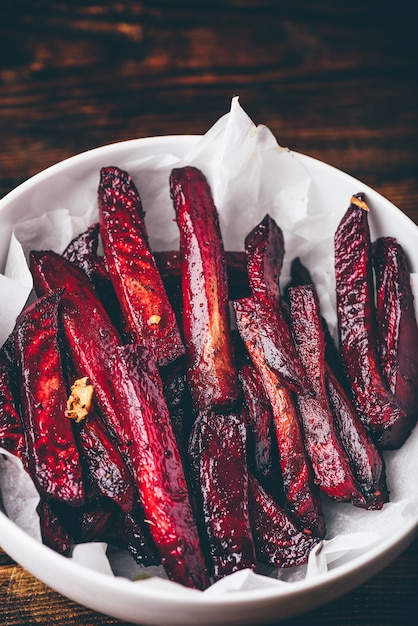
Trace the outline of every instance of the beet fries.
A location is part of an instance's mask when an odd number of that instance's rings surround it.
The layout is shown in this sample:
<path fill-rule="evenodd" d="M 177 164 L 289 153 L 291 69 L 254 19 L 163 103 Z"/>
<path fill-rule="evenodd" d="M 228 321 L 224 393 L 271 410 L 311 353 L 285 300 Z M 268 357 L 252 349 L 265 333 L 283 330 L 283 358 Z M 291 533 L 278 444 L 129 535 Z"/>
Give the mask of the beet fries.
<path fill-rule="evenodd" d="M 292 521 L 286 513 L 263 488 L 254 476 L 249 474 L 249 507 L 251 524 L 258 558 L 262 562 L 275 567 L 292 567 L 306 562 L 306 556 L 320 540 L 300 530 Z"/>
<path fill-rule="evenodd" d="M 114 363 L 113 376 L 117 398 L 124 407 L 124 415 L 131 437 L 130 454 L 136 477 L 140 499 L 153 538 L 169 577 L 186 585 L 203 590 L 209 583 L 202 551 L 188 491 L 181 458 L 163 394 L 163 387 L 153 356 L 137 346 L 125 346 L 118 349 L 113 356 Z"/>
<path fill-rule="evenodd" d="M 207 531 L 210 555 L 213 567 L 213 575 L 216 580 L 243 568 L 256 569 L 256 558 L 248 508 L 248 473 L 246 461 L 246 430 L 243 418 L 238 413 L 205 411 L 196 418 L 190 439 L 190 453 L 195 480 L 200 486 L 200 495 L 205 527 Z"/>
<path fill-rule="evenodd" d="M 100 219 L 100 232 L 104 245 L 106 262 L 113 285 L 128 322 L 129 328 L 137 343 L 156 352 L 158 364 L 165 365 L 184 354 L 184 347 L 173 310 L 167 296 L 162 279 L 149 246 L 141 200 L 137 189 L 129 174 L 115 167 L 101 169 L 98 199 Z"/>
<path fill-rule="evenodd" d="M 405 253 L 402 247 L 393 237 L 381 237 L 374 242 L 373 249 L 373 259 L 376 281 L 376 303 L 378 339 L 380 361 L 384 377 L 390 389 L 408 416 L 412 426 L 416 426 L 418 415 L 418 328 L 408 266 Z"/>
<path fill-rule="evenodd" d="M 363 195 L 356 195 L 336 234 L 337 300 L 343 361 L 354 391 L 354 403 L 339 383 L 325 349 L 326 326 L 309 273 L 298 261 L 291 276 L 303 285 L 289 288 L 286 305 L 278 285 L 285 250 L 282 231 L 269 214 L 247 234 L 242 252 L 224 251 L 218 213 L 203 172 L 190 166 L 172 170 L 169 186 L 180 237 L 180 249 L 157 253 L 150 246 L 140 195 L 130 175 L 116 167 L 101 168 L 98 194 L 100 221 L 72 240 L 62 255 L 49 251 L 31 252 L 30 265 L 38 300 L 21 314 L 12 337 L 0 356 L 0 443 L 21 457 L 40 492 L 39 514 L 44 542 L 67 556 L 75 542 L 103 540 L 127 550 L 142 565 L 162 563 L 170 579 L 198 589 L 244 567 L 257 571 L 259 563 L 274 567 L 292 567 L 306 562 L 310 551 L 327 533 L 320 495 L 370 509 L 380 509 L 389 498 L 381 447 L 399 447 L 416 421 L 407 405 L 416 403 L 418 363 L 413 360 L 417 329 L 404 259 L 386 240 L 375 245 L 379 327 L 375 327 L 370 269 L 370 238 L 361 211 L 366 206 Z M 36 460 L 42 441 L 33 426 L 32 411 L 46 410 L 37 389 L 47 389 L 45 374 L 34 376 L 34 356 L 40 347 L 59 379 L 55 413 L 62 413 L 70 437 L 64 445 L 75 453 L 59 459 L 66 468 L 81 467 L 80 490 L 73 495 L 48 491 L 42 481 L 49 474 Z M 15 401 L 15 383 L 9 353 L 14 343 L 22 391 Z M 365 382 L 370 374 L 374 393 L 360 403 L 355 393 L 370 391 Z M 231 301 L 238 332 L 232 331 L 229 308 Z M 377 416 L 382 398 L 386 401 L 381 420 Z M 99 237 L 104 245 L 105 257 L 98 254 Z M 121 312 L 128 327 L 119 324 Z M 408 305 L 397 309 L 399 298 Z M 350 328 L 354 314 L 358 327 Z M 332 365 L 340 369 L 334 353 Z M 390 334 L 397 324 L 400 333 Z"/>
<path fill-rule="evenodd" d="M 246 454 L 246 429 L 240 405 L 241 390 L 234 358 L 229 313 L 226 262 L 218 215 L 207 180 L 199 169 L 188 167 L 173 170 L 170 177 L 170 186 L 180 237 L 180 248 L 182 259 L 183 330 L 186 346 L 187 376 L 192 402 L 198 415 L 193 427 L 189 448 L 192 459 L 197 496 L 196 501 L 200 504 L 209 544 L 210 561 L 215 580 L 245 567 L 256 568 L 255 549 L 248 514 L 248 484 Z"/>
<path fill-rule="evenodd" d="M 412 426 L 411 420 L 401 407 L 385 381 L 379 363 L 374 297 L 374 287 L 372 267 L 372 250 L 368 220 L 368 206 L 365 199 L 365 195 L 360 193 L 352 197 L 349 207 L 338 225 L 334 242 L 338 325 L 342 358 L 346 373 L 349 379 L 354 402 L 363 422 L 372 433 L 375 440 L 382 448 L 395 449 L 401 446 L 410 433 Z"/>
<path fill-rule="evenodd" d="M 123 346 L 87 276 L 60 255 L 47 251 L 31 254 L 31 266 L 36 289 L 47 292 L 53 288 L 55 280 L 61 280 L 66 289 L 61 302 L 61 318 L 70 354 L 76 370 L 80 369 L 93 385 L 100 412 L 133 474 L 141 503 L 150 522 L 150 530 L 169 576 L 192 587 L 204 588 L 208 583 L 196 528 L 185 484 L 183 469 L 177 450 L 162 391 L 162 385 L 156 365 L 149 377 L 145 376 L 146 363 L 136 358 L 138 345 Z M 155 353 L 149 355 L 149 369 L 154 358 Z M 147 467 L 155 472 L 145 474 Z M 54 273 L 59 268 L 59 277 Z"/>
<path fill-rule="evenodd" d="M 296 394 L 296 401 L 303 429 L 306 448 L 311 461 L 315 476 L 315 481 L 323 492 L 336 501 L 358 503 L 364 500 L 351 468 L 348 456 L 342 444 L 328 400 L 325 378 L 325 346 L 318 298 L 312 285 L 289 288 L 289 308 L 290 324 L 298 353 L 310 380 L 313 393 Z"/>
<path fill-rule="evenodd" d="M 228 289 L 225 257 L 217 210 L 214 204 L 209 184 L 201 171 L 191 166 L 172 170 L 170 178 L 170 189 L 180 236 L 180 248 L 182 260 L 183 330 L 187 351 L 188 376 L 191 394 L 196 410 L 210 410 L 232 406 L 240 397 L 240 389 L 237 372 L 235 368 L 230 330 L 230 319 L 228 305 Z"/>
<path fill-rule="evenodd" d="M 264 390 L 262 379 L 255 367 L 248 363 L 243 363 L 239 368 L 239 378 L 243 391 L 243 404 L 247 422 L 247 433 L 248 443 L 247 447 L 248 463 L 256 475 L 267 478 L 271 477 L 274 472 L 273 467 L 273 446 L 272 439 L 273 419 L 272 410 L 267 395 Z"/>
<path fill-rule="evenodd" d="M 125 460 L 129 459 L 129 438 L 123 429 L 115 401 L 115 397 L 110 384 L 111 378 L 109 357 L 121 343 L 121 339 L 100 301 L 93 285 L 87 276 L 77 267 L 60 255 L 50 251 L 33 251 L 30 255 L 30 267 L 34 282 L 35 291 L 40 296 L 56 290 L 58 285 L 63 286 L 60 314 L 68 349 L 78 378 L 88 377 L 94 388 L 96 401 L 103 419 L 122 453 Z"/>
<path fill-rule="evenodd" d="M 273 422 L 279 454 L 280 465 L 284 492 L 289 510 L 295 522 L 301 529 L 318 537 L 325 537 L 325 527 L 321 503 L 317 487 L 314 483 L 314 478 L 310 462 L 306 454 L 304 440 L 291 391 L 281 385 L 276 374 L 268 365 L 266 361 L 259 336 L 259 324 L 255 304 L 252 298 L 244 298 L 233 303 L 235 312 L 237 327 L 254 365 L 259 374 L 271 405 L 273 416 Z"/>
<path fill-rule="evenodd" d="M 326 387 L 329 403 L 341 441 L 349 458 L 352 469 L 365 500 L 359 499 L 356 504 L 368 509 L 381 509 L 384 503 L 390 499 L 386 482 L 384 461 L 382 456 L 360 419 L 352 403 L 331 368 L 326 363 L 325 370 Z"/>
<path fill-rule="evenodd" d="M 82 452 L 82 460 L 86 468 L 87 473 L 101 495 L 115 502 L 125 514 L 131 513 L 134 505 L 135 493 L 133 477 L 120 452 L 108 432 L 99 415 L 91 409 L 88 414 L 76 421 L 74 428 L 76 441 Z M 67 416 L 69 412 L 67 408 Z"/>
<path fill-rule="evenodd" d="M 27 462 L 38 491 L 46 498 L 53 499 L 75 506 L 82 503 L 85 495 L 80 456 L 76 444 L 71 423 L 65 415 L 67 398 L 62 361 L 59 345 L 58 316 L 58 307 L 61 296 L 61 292 L 55 292 L 36 301 L 21 314 L 17 321 L 14 333 L 17 365 L 21 391 L 22 417 L 26 436 Z M 40 371 L 39 363 L 44 364 Z"/>
<path fill-rule="evenodd" d="M 282 231 L 270 216 L 266 215 L 262 222 L 249 233 L 245 240 L 249 281 L 259 322 L 258 326 L 262 346 L 267 364 L 276 374 L 281 384 L 296 392 L 309 388 L 307 378 L 295 349 L 289 328 L 283 314 L 280 302 L 279 279 L 282 266 L 284 251 L 284 243 Z"/>
<path fill-rule="evenodd" d="M 13 392 L 12 375 L 8 361 L 0 351 L 0 446 L 21 459 L 25 449 L 25 445 L 24 434 L 19 412 Z"/>
<path fill-rule="evenodd" d="M 321 317 L 325 345 L 324 349 L 325 361 L 325 375 L 326 389 L 330 408 L 335 421 L 338 434 L 350 460 L 351 467 L 364 497 L 364 501 L 358 500 L 356 504 L 365 508 L 380 509 L 389 497 L 386 481 L 384 463 L 383 458 L 363 424 L 348 395 L 343 384 L 340 379 L 344 379 L 340 355 L 336 344 L 331 336 L 326 320 Z M 313 280 L 308 270 L 303 264 L 300 259 L 296 258 L 291 263 L 291 280 L 287 288 L 287 297 L 291 287 L 311 285 L 310 289 L 314 289 Z"/>

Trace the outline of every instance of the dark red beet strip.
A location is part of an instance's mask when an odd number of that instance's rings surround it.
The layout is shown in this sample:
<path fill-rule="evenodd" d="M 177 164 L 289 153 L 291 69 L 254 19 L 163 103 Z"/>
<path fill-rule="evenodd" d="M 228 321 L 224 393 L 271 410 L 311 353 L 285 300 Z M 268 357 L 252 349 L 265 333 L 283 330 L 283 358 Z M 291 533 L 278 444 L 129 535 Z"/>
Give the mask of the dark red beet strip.
<path fill-rule="evenodd" d="M 341 442 L 328 401 L 325 380 L 325 346 L 318 297 L 312 285 L 289 288 L 289 305 L 290 325 L 299 356 L 309 378 L 313 393 L 296 394 L 297 406 L 303 429 L 305 445 L 315 474 L 315 481 L 326 495 L 337 501 L 356 503 L 363 500 L 359 487 L 353 474 L 347 454 Z"/>
<path fill-rule="evenodd" d="M 260 338 L 267 363 L 276 374 L 281 384 L 295 391 L 307 389 L 309 385 L 294 346 L 290 331 L 282 310 L 279 287 L 279 280 L 284 254 L 284 243 L 282 231 L 270 216 L 266 215 L 262 221 L 248 234 L 245 240 L 249 281 L 258 316 Z"/>
<path fill-rule="evenodd" d="M 376 304 L 378 328 L 378 340 L 380 361 L 384 377 L 391 391 L 409 417 L 412 426 L 416 426 L 418 415 L 418 328 L 411 285 L 410 273 L 405 252 L 400 244 L 394 238 L 381 237 L 373 245 L 376 282 Z"/>
<path fill-rule="evenodd" d="M 187 349 L 188 379 L 192 397 L 196 410 L 210 410 L 217 407 L 223 408 L 234 405 L 241 393 L 234 361 L 230 327 L 230 318 L 228 304 L 228 288 L 225 257 L 217 210 L 214 204 L 210 188 L 207 180 L 201 171 L 194 167 L 174 168 L 170 177 L 170 187 L 176 218 L 180 233 L 180 250 L 182 255 L 183 333 Z"/>
<path fill-rule="evenodd" d="M 131 433 L 130 454 L 141 503 L 150 532 L 169 577 L 187 586 L 204 589 L 209 583 L 195 519 L 193 514 L 181 457 L 171 423 L 168 409 L 164 398 L 162 382 L 152 356 L 135 346 L 123 346 L 114 353 L 113 380 L 126 429 Z"/>
<path fill-rule="evenodd" d="M 61 292 L 56 292 L 37 300 L 22 313 L 17 320 L 14 332 L 15 336 L 15 352 L 21 389 L 22 417 L 26 438 L 28 467 L 36 487 L 42 496 L 75 505 L 82 503 L 85 496 L 81 462 L 70 420 L 66 417 L 67 391 L 59 344 L 58 309 L 61 296 Z"/>
<path fill-rule="evenodd" d="M 8 362 L 0 352 L 0 446 L 21 459 L 25 449 L 25 442 L 22 424 L 14 396 L 12 378 Z"/>
<path fill-rule="evenodd" d="M 372 254 L 367 205 L 364 194 L 360 193 L 351 198 L 350 205 L 340 222 L 336 231 L 334 240 L 337 308 L 337 312 L 341 354 L 345 370 L 348 377 L 354 403 L 363 423 L 372 433 L 379 446 L 385 448 L 399 448 L 411 432 L 411 422 L 390 391 L 384 378 L 379 364 L 374 297 L 374 285 L 372 267 Z"/>
<path fill-rule="evenodd" d="M 257 475 L 262 475 L 268 477 L 272 474 L 272 439 L 273 417 L 270 403 L 264 389 L 261 377 L 253 365 L 244 362 L 239 369 L 239 379 L 243 390 L 244 408 L 247 420 L 248 430 L 248 448 L 249 460 L 252 464 L 254 471 Z"/>
<path fill-rule="evenodd" d="M 326 365 L 326 385 L 329 402 L 341 440 L 349 457 L 352 468 L 364 497 L 364 505 L 360 500 L 357 504 L 368 509 L 381 509 L 383 505 L 389 498 L 385 475 L 385 467 L 383 458 L 360 419 L 353 405 L 339 381 L 328 365 Z"/>
<path fill-rule="evenodd" d="M 158 365 L 165 365 L 181 356 L 185 352 L 174 312 L 168 299 L 162 279 L 149 245 L 149 240 L 144 220 L 144 212 L 138 191 L 130 175 L 126 172 L 115 167 L 107 167 L 101 169 L 98 197 L 100 220 L 100 232 L 104 246 L 106 263 L 114 288 L 126 317 L 131 331 L 137 343 L 156 353 Z"/>
<path fill-rule="evenodd" d="M 272 408 L 274 426 L 278 448 L 284 491 L 291 516 L 300 528 L 321 538 L 325 536 L 325 524 L 318 489 L 314 483 L 314 478 L 310 461 L 307 456 L 302 432 L 291 391 L 281 385 L 276 374 L 267 364 L 259 337 L 258 320 L 254 300 L 250 298 L 246 298 L 233 302 L 238 331 L 261 378 Z"/>
<path fill-rule="evenodd" d="M 248 503 L 248 473 L 246 461 L 246 428 L 242 416 L 237 413 L 228 413 L 202 412 L 197 418 L 192 430 L 189 448 L 202 507 L 204 524 L 208 537 L 215 581 L 241 569 L 250 568 L 255 569 L 256 563 L 255 549 L 249 520 Z"/>
<path fill-rule="evenodd" d="M 249 474 L 249 501 L 250 521 L 253 533 L 257 556 L 259 561 L 275 567 L 293 567 L 307 562 L 310 551 L 319 540 L 301 531 L 293 522 L 284 510 L 266 492 L 254 476 Z"/>

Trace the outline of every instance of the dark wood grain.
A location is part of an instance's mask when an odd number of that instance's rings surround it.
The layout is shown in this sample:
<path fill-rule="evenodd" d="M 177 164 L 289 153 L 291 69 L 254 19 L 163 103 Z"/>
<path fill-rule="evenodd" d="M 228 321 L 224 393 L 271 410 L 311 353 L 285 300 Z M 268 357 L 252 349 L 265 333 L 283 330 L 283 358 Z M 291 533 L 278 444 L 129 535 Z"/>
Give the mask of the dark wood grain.
<path fill-rule="evenodd" d="M 241 104 L 255 122 L 268 124 L 280 143 L 341 168 L 383 193 L 418 224 L 418 74 L 416 25 L 408 2 L 310 0 L 244 0 L 117 2 L 85 0 L 4 0 L 0 13 L 0 197 L 40 170 L 78 152 L 111 142 L 152 135 L 204 133 L 228 109 L 233 95 L 239 95 Z M 339 624 L 343 626 L 387 626 L 415 623 L 418 607 L 418 541 L 369 582 L 339 600 L 288 622 L 288 626 Z M 0 552 L 0 623 L 13 625 L 48 624 L 115 624 L 120 622 L 85 609 L 55 594 Z"/>

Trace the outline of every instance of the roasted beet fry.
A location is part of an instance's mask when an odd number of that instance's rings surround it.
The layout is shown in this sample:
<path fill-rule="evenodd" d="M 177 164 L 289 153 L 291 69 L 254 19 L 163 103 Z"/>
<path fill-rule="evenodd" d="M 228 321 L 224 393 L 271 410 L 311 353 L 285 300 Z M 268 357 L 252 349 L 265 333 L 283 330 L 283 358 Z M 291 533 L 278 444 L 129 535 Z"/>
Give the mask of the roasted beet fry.
<path fill-rule="evenodd" d="M 208 411 L 200 414 L 195 421 L 190 440 L 189 449 L 202 508 L 204 522 L 208 538 L 215 580 L 244 568 L 255 569 L 256 563 L 255 549 L 249 520 L 248 503 L 248 473 L 246 461 L 246 427 L 241 415 L 232 412 L 218 413 Z"/>
<path fill-rule="evenodd" d="M 344 371 L 343 370 L 339 349 L 329 329 L 326 319 L 322 316 L 322 326 L 324 334 L 325 346 L 325 359 L 337 377 L 341 384 L 346 384 Z M 291 279 L 285 289 L 286 294 L 288 294 L 288 288 L 303 285 L 314 285 L 314 282 L 308 268 L 304 265 L 299 257 L 295 257 L 292 261 L 290 269 Z"/>
<path fill-rule="evenodd" d="M 84 498 L 84 488 L 81 463 L 72 428 L 72 422 L 65 416 L 67 397 L 59 343 L 58 308 L 61 296 L 59 291 L 36 301 L 21 314 L 16 323 L 15 331 L 15 350 L 21 390 L 22 414 L 26 437 L 28 467 L 38 490 L 42 496 L 75 505 L 82 503 Z"/>
<path fill-rule="evenodd" d="M 353 405 L 330 367 L 326 364 L 326 385 L 329 403 L 333 414 L 339 435 L 350 460 L 351 466 L 364 498 L 364 503 L 357 501 L 358 505 L 368 509 L 381 509 L 384 503 L 390 500 L 386 483 L 384 462 L 380 453 L 360 419 Z"/>
<path fill-rule="evenodd" d="M 383 448 L 399 448 L 411 432 L 411 420 L 402 409 L 389 389 L 380 368 L 378 352 L 374 297 L 371 242 L 368 219 L 368 208 L 364 194 L 360 193 L 351 198 L 350 205 L 340 222 L 336 231 L 334 240 L 338 329 L 339 327 L 340 346 L 344 367 L 349 380 L 354 403 L 365 426 L 371 431 L 376 442 Z"/>
<path fill-rule="evenodd" d="M 316 482 L 325 494 L 336 501 L 357 503 L 363 499 L 352 471 L 347 454 L 341 442 L 328 401 L 325 379 L 325 351 L 324 338 L 317 294 L 312 284 L 289 289 L 289 312 L 291 329 L 299 356 L 310 381 L 313 393 L 307 392 L 296 396 L 297 406 L 303 429 L 305 445 L 313 467 Z"/>
<path fill-rule="evenodd" d="M 57 513 L 53 510 L 51 502 L 42 498 L 41 498 L 37 508 L 39 519 L 42 542 L 49 547 L 59 553 L 65 556 L 69 556 L 74 542 L 69 533 L 62 523 Z"/>
<path fill-rule="evenodd" d="M 131 434 L 130 454 L 143 510 L 156 546 L 169 577 L 188 586 L 203 589 L 209 584 L 197 529 L 188 492 L 183 466 L 164 397 L 162 384 L 157 367 L 151 355 L 136 346 L 123 346 L 114 353 L 113 380 L 119 403 L 123 410 L 123 419 Z"/>
<path fill-rule="evenodd" d="M 96 487 L 103 497 L 107 497 L 120 507 L 126 514 L 132 511 L 136 495 L 133 478 L 122 456 L 101 419 L 91 408 L 89 413 L 74 425 L 75 436 L 80 450 L 81 458 L 90 482 Z"/>
<path fill-rule="evenodd" d="M 174 363 L 161 371 L 161 376 L 163 384 L 164 395 L 169 412 L 173 429 L 181 455 L 187 465 L 187 451 L 188 441 L 195 416 L 193 410 L 189 389 L 187 383 L 186 368 L 183 359 L 179 359 Z"/>
<path fill-rule="evenodd" d="M 322 316 L 322 326 L 325 344 L 325 373 L 327 393 L 329 402 L 340 438 L 350 460 L 351 467 L 364 497 L 364 504 L 361 500 L 356 503 L 366 508 L 379 509 L 388 501 L 388 492 L 386 484 L 383 458 L 366 430 L 346 392 L 344 384 L 346 384 L 339 351 L 330 333 L 326 320 Z M 313 285 L 312 278 L 308 270 L 302 263 L 300 259 L 296 257 L 291 264 L 291 281 L 288 288 L 300 285 Z"/>
<path fill-rule="evenodd" d="M 85 230 L 72 240 L 62 254 L 63 257 L 84 271 L 93 283 L 100 294 L 102 292 L 107 298 L 110 297 L 114 300 L 115 296 L 108 271 L 105 262 L 104 257 L 97 254 L 99 239 L 99 223 L 95 223 Z"/>
<path fill-rule="evenodd" d="M 306 377 L 294 347 L 290 331 L 282 311 L 280 299 L 279 280 L 284 254 L 284 243 L 282 231 L 270 216 L 266 215 L 262 221 L 248 234 L 245 240 L 245 247 L 247 258 L 249 282 L 251 287 L 258 317 L 260 338 L 267 363 L 273 369 L 281 383 L 296 392 L 309 387 Z"/>
<path fill-rule="evenodd" d="M 261 377 L 253 365 L 244 362 L 239 369 L 239 379 L 243 390 L 244 408 L 246 416 L 248 436 L 248 450 L 249 462 L 252 467 L 255 474 L 259 476 L 269 477 L 273 474 L 272 462 L 272 439 L 273 417 L 270 403 L 264 389 Z"/>
<path fill-rule="evenodd" d="M 137 502 L 136 508 L 130 513 L 126 514 L 120 514 L 113 520 L 112 525 L 106 532 L 103 539 L 112 545 L 128 550 L 137 563 L 146 566 L 161 564 L 161 559 L 157 551 L 149 533 L 148 524 L 144 522 L 143 512 Z"/>
<path fill-rule="evenodd" d="M 228 304 L 228 289 L 225 257 L 217 210 L 214 204 L 209 184 L 201 171 L 193 167 L 172 169 L 170 177 L 170 189 L 180 233 L 180 251 L 182 255 L 183 330 L 187 351 L 189 385 L 196 410 L 206 410 L 231 406 L 236 402 L 240 395 L 240 388 L 234 362 L 230 328 L 230 320 Z"/>
<path fill-rule="evenodd" d="M 78 261 L 87 255 L 96 255 L 97 253 L 99 241 L 99 223 L 94 223 L 88 227 L 85 231 L 74 237 L 65 249 L 62 255 L 68 260 L 77 264 Z"/>
<path fill-rule="evenodd" d="M 119 329 L 126 333 L 126 323 L 122 314 L 120 304 L 116 296 L 107 268 L 104 257 L 97 254 L 99 241 L 99 223 L 94 223 L 84 231 L 74 238 L 63 252 L 62 256 L 78 267 L 89 277 L 95 288 L 98 296 L 115 326 Z"/>
<path fill-rule="evenodd" d="M 112 390 L 109 358 L 121 343 L 120 337 L 103 307 L 91 282 L 83 272 L 63 257 L 51 251 L 36 251 L 30 253 L 30 267 L 34 281 L 35 291 L 40 295 L 54 291 L 60 284 L 64 289 L 61 300 L 60 313 L 68 347 L 79 378 L 88 377 L 94 388 L 95 397 L 102 417 L 124 456 L 125 460 L 129 457 L 129 437 L 124 433 L 114 394 Z"/>
<path fill-rule="evenodd" d="M 292 394 L 289 389 L 282 387 L 275 372 L 267 365 L 259 336 L 259 326 L 255 304 L 252 298 L 245 298 L 233 303 L 235 312 L 237 327 L 254 365 L 259 373 L 272 408 L 275 433 L 279 452 L 279 456 L 283 482 L 283 487 L 291 515 L 298 527 L 315 536 L 323 538 L 325 534 L 325 525 L 318 490 L 315 484 L 311 464 L 306 453 L 303 437 Z"/>
<path fill-rule="evenodd" d="M 418 411 L 418 329 L 409 270 L 405 253 L 402 247 L 394 238 L 382 237 L 375 242 L 373 248 L 373 256 L 376 280 L 376 304 L 378 328 L 378 340 L 380 361 L 384 377 L 391 391 L 408 416 L 413 427 L 417 423 Z"/>
<path fill-rule="evenodd" d="M 291 567 L 307 562 L 309 553 L 319 539 L 306 534 L 297 527 L 282 508 L 269 496 L 254 476 L 249 474 L 249 501 L 250 521 L 258 559 L 263 563 L 276 567 Z"/>
<path fill-rule="evenodd" d="M 8 361 L 5 359 L 0 351 L 0 446 L 21 459 L 25 451 L 25 442 L 22 423 L 20 417 L 13 393 L 13 384 Z"/>
<path fill-rule="evenodd" d="M 137 189 L 129 174 L 115 167 L 108 167 L 101 170 L 98 198 L 100 218 L 100 232 L 104 245 L 106 262 L 113 285 L 127 320 L 131 332 L 137 343 L 156 353 L 158 365 L 165 365 L 184 354 L 184 347 L 174 312 L 166 294 L 164 285 L 149 245 L 141 200 Z"/>

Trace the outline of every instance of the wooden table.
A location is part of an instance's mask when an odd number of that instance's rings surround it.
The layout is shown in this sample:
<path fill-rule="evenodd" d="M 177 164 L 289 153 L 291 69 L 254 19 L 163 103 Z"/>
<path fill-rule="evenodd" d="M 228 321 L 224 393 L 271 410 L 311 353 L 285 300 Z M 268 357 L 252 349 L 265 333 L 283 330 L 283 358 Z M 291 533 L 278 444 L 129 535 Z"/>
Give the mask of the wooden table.
<path fill-rule="evenodd" d="M 84 0 L 58 2 L 15 0 L 2 4 L 0 23 L 0 197 L 43 168 L 81 151 L 115 141 L 152 135 L 204 133 L 228 108 L 233 95 L 239 94 L 241 104 L 255 122 L 268 125 L 281 143 L 329 163 L 357 177 L 378 190 L 418 223 L 418 84 L 416 31 L 406 2 L 388 3 L 376 0 L 353 0 L 349 2 L 294 0 L 243 0 L 119 2 Z M 287 623 L 291 625 L 340 624 L 346 626 L 378 626 L 415 623 L 418 609 L 418 540 L 397 559 L 363 586 L 331 604 Z M 2 553 L 0 557 L 0 623 L 13 625 L 52 624 L 104 625 L 121 623 L 74 604 L 45 587 Z"/>

